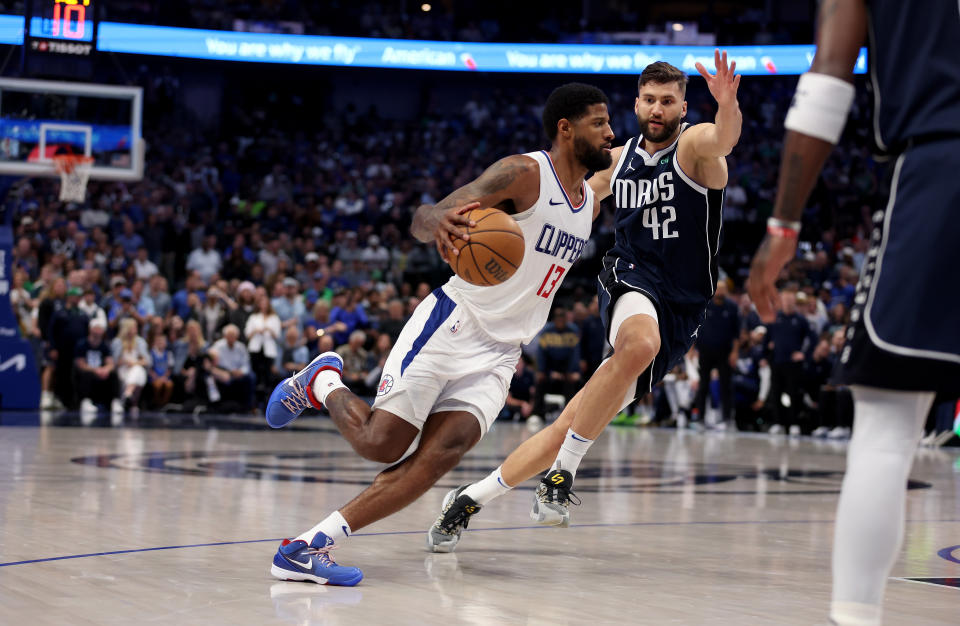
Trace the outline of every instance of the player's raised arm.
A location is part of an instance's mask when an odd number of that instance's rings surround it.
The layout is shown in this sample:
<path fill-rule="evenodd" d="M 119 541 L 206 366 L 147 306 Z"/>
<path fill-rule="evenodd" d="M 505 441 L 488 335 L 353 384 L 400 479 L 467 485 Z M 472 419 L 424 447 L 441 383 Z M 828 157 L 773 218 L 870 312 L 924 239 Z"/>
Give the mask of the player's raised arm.
<path fill-rule="evenodd" d="M 516 213 L 519 206 L 521 211 L 534 203 L 537 198 L 532 196 L 533 190 L 539 190 L 539 167 L 534 159 L 521 155 L 513 155 L 496 161 L 475 180 L 459 188 L 434 205 L 421 205 L 416 211 L 411 224 L 411 234 L 420 241 L 426 243 L 434 240 L 440 253 L 445 259 L 448 253 L 460 254 L 450 239 L 458 237 L 468 241 L 469 236 L 460 227 L 475 225 L 462 214 L 472 209 L 482 207 L 497 207 L 509 213 Z"/>
<path fill-rule="evenodd" d="M 853 70 L 866 34 L 867 15 L 864 0 L 828 0 L 821 4 L 818 19 L 817 51 L 809 72 L 801 76 L 794 99 L 785 121 L 786 131 L 773 216 L 768 223 L 768 233 L 753 259 L 748 285 L 751 297 L 761 318 L 767 323 L 775 318 L 777 294 L 775 284 L 781 270 L 795 255 L 803 209 L 827 158 L 840 137 L 854 98 Z"/>
<path fill-rule="evenodd" d="M 716 75 L 711 75 L 701 63 L 696 63 L 696 68 L 702 77 L 706 80 L 709 91 L 718 103 L 718 110 L 713 124 L 698 124 L 691 128 L 691 146 L 695 154 L 700 158 L 716 158 L 728 156 L 737 144 L 741 133 L 742 117 L 737 98 L 740 76 L 735 74 L 736 62 L 728 64 L 726 50 L 721 54 L 718 48 L 715 52 Z"/>

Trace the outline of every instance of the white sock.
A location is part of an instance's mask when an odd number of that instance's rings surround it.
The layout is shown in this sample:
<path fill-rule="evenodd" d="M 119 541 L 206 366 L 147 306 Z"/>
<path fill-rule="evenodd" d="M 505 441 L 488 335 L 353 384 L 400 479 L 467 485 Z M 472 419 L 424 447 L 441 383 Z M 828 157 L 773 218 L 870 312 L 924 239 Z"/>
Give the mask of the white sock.
<path fill-rule="evenodd" d="M 312 391 L 314 396 L 320 403 L 325 404 L 327 396 L 332 392 L 340 388 L 346 388 L 342 381 L 339 373 L 334 370 L 325 370 L 318 373 L 313 382 Z"/>
<path fill-rule="evenodd" d="M 296 539 L 305 541 L 309 544 L 313 539 L 317 532 L 322 532 L 329 537 L 333 539 L 335 543 L 339 543 L 350 536 L 352 532 L 348 523 L 339 511 L 336 511 L 321 522 L 309 530 L 296 537 Z"/>
<path fill-rule="evenodd" d="M 570 472 L 573 478 L 576 476 L 577 469 L 582 459 L 594 441 L 595 440 L 587 439 L 576 433 L 571 429 L 568 430 L 561 448 L 551 470 L 560 469 Z"/>
<path fill-rule="evenodd" d="M 852 386 L 855 402 L 854 425 L 837 513 L 832 564 L 833 578 L 833 611 L 839 613 L 841 619 L 833 618 L 840 624 L 878 624 L 885 585 L 902 543 L 905 523 L 906 484 L 923 424 L 934 397 L 933 392 L 900 392 L 860 386 Z"/>
<path fill-rule="evenodd" d="M 485 478 L 468 486 L 461 494 L 468 496 L 478 504 L 482 506 L 496 498 L 507 493 L 513 487 L 506 484 L 502 477 L 502 465 Z"/>
<path fill-rule="evenodd" d="M 882 611 L 880 606 L 862 604 L 851 602 L 835 602 L 831 604 L 830 618 L 838 626 L 881 626 Z"/>

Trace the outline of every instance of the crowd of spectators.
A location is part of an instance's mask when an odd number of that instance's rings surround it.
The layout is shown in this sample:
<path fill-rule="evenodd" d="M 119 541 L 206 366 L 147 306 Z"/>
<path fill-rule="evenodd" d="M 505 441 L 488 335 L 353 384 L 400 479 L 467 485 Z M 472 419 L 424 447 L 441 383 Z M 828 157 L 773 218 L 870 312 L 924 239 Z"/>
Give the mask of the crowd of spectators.
<path fill-rule="evenodd" d="M 107 7 L 106 20 L 185 27 L 309 34 L 446 41 L 603 42 L 637 43 L 623 36 L 638 31 L 667 31 L 671 22 L 695 23 L 700 32 L 718 33 L 718 43 L 803 44 L 813 42 L 813 3 L 783 9 L 763 0 L 742 0 L 720 3 L 709 0 L 691 0 L 653 5 L 622 0 L 594 0 L 566 5 L 560 11 L 554 1 L 534 0 L 519 3 L 496 0 L 396 0 L 389 2 L 367 0 L 348 2 L 333 0 L 320 5 L 302 0 L 268 1 L 189 2 L 178 0 L 159 3 L 136 0 L 116 0 Z"/>
<path fill-rule="evenodd" d="M 469 97 L 458 111 L 426 112 L 411 120 L 382 119 L 375 111 L 328 111 L 306 131 L 304 124 L 284 124 L 282 107 L 273 102 L 228 114 L 217 137 L 199 136 L 188 129 L 146 118 L 150 148 L 144 180 L 136 183 L 91 182 L 85 203 L 62 203 L 56 199 L 57 183 L 37 178 L 10 182 L 3 207 L 15 226 L 13 299 L 24 335 L 31 338 L 42 366 L 43 405 L 90 409 L 98 404 L 133 415 L 140 409 L 259 411 L 274 384 L 324 350 L 337 349 L 345 358 L 344 380 L 359 394 L 374 396 L 383 361 L 415 306 L 451 273 L 432 247 L 415 242 L 408 233 L 412 214 L 417 205 L 436 201 L 503 155 L 544 147 L 537 105 L 543 94 L 533 90 Z M 741 290 L 748 265 L 770 210 L 784 114 L 793 87 L 790 79 L 760 79 L 742 83 L 740 99 L 745 119 L 742 139 L 730 159 L 721 264 L 735 305 L 719 294 L 714 304 L 723 320 L 715 330 L 712 312 L 701 336 L 700 359 L 670 375 L 668 392 L 651 405 L 661 419 L 703 421 L 715 405 L 722 424 L 736 418 L 742 429 L 813 424 L 807 410 L 820 404 L 818 387 L 839 347 L 867 243 L 870 214 L 882 192 L 880 168 L 869 156 L 866 99 L 859 99 L 846 132 L 857 140 L 844 142 L 831 159 L 806 215 L 802 252 L 788 270 L 783 314 L 790 322 L 761 328 Z M 547 413 L 545 395 L 570 398 L 602 361 L 604 339 L 593 296 L 598 265 L 613 236 L 612 209 L 606 205 L 582 258 L 561 287 L 550 325 L 529 347 L 505 413 L 524 418 Z M 621 140 L 636 132 L 630 93 L 610 93 L 613 128 Z M 712 120 L 712 99 L 692 83 L 688 121 Z M 697 386 L 696 377 L 717 383 Z"/>

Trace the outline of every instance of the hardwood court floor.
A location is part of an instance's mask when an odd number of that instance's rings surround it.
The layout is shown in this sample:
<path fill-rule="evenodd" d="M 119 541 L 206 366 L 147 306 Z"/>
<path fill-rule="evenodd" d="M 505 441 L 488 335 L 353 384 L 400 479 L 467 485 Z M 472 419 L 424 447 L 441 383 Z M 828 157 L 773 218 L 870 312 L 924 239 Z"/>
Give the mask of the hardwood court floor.
<path fill-rule="evenodd" d="M 292 430 L 268 431 L 254 418 L 221 419 L 200 428 L 96 428 L 45 426 L 0 426 L 0 624 L 517 624 L 536 625 L 591 624 L 824 624 L 830 589 L 829 560 L 835 506 L 844 463 L 844 444 L 732 434 L 693 434 L 665 430 L 609 429 L 591 450 L 576 480 L 583 505 L 575 508 L 570 529 L 535 528 L 528 518 L 533 482 L 484 507 L 454 554 L 429 554 L 423 539 L 448 488 L 485 475 L 528 433 L 520 426 L 499 423 L 459 467 L 408 509 L 361 531 L 334 554 L 341 563 L 360 566 L 367 577 L 357 588 L 340 588 L 276 581 L 267 573 L 279 538 L 300 533 L 350 498 L 381 466 L 357 459 L 325 418 L 301 419 Z M 905 545 L 886 594 L 887 624 L 957 624 L 960 620 L 960 588 L 899 580 L 905 577 L 960 578 L 960 464 L 956 453 L 921 451 L 911 477 Z"/>

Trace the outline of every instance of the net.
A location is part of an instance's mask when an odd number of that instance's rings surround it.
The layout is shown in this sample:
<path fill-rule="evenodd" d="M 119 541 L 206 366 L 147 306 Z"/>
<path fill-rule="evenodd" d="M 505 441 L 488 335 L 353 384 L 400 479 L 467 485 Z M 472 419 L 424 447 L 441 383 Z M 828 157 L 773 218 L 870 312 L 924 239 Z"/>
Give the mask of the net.
<path fill-rule="evenodd" d="M 89 179 L 92 166 L 94 162 L 94 157 L 71 154 L 63 154 L 52 157 L 61 179 L 61 185 L 59 199 L 66 202 L 81 202 L 85 200 L 87 184 Z"/>

